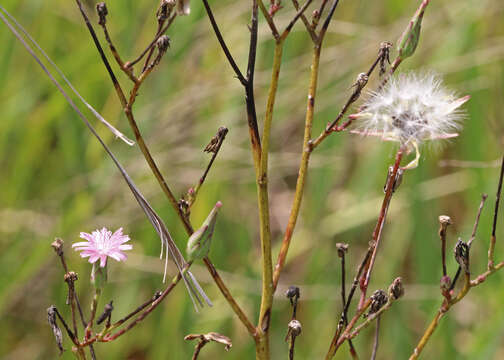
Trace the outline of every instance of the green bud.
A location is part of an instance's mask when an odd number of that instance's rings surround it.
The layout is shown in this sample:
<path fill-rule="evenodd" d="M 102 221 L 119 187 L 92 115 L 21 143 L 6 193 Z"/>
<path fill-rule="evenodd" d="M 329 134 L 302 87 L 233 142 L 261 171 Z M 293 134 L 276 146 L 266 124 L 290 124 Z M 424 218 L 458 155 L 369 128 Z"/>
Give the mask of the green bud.
<path fill-rule="evenodd" d="M 213 234 L 215 226 L 217 215 L 219 208 L 223 205 L 219 200 L 216 204 L 200 228 L 193 233 L 188 240 L 187 246 L 187 250 L 188 260 L 191 261 L 204 258 L 208 255 Z"/>
<path fill-rule="evenodd" d="M 399 53 L 399 57 L 403 60 L 413 55 L 417 47 L 419 41 L 421 29 L 421 25 L 423 18 L 424 13 L 426 8 L 430 1 L 431 0 L 424 0 L 413 17 L 399 40 L 397 49 Z"/>

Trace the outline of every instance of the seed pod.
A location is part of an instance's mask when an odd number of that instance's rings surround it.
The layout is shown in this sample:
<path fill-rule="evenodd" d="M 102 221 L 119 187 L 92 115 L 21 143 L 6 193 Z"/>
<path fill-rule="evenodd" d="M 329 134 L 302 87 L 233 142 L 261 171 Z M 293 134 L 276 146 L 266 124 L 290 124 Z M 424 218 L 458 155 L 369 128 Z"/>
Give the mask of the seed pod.
<path fill-rule="evenodd" d="M 61 355 L 63 351 L 62 340 L 62 333 L 60 328 L 58 327 L 56 319 L 56 307 L 53 305 L 47 309 L 48 322 L 52 330 L 58 347 Z"/>
<path fill-rule="evenodd" d="M 397 300 L 398 299 L 404 295 L 404 287 L 402 283 L 402 279 L 401 277 L 397 277 L 389 287 L 388 289 L 388 293 L 389 297 L 393 300 Z"/>
<path fill-rule="evenodd" d="M 187 246 L 187 250 L 188 260 L 191 261 L 204 258 L 208 255 L 213 234 L 215 226 L 217 215 L 219 208 L 223 205 L 219 200 L 216 204 L 202 225 L 202 227 L 194 232 L 188 240 Z"/>
<path fill-rule="evenodd" d="M 368 315 L 378 312 L 388 301 L 388 298 L 386 294 L 383 290 L 380 289 L 375 291 L 371 297 L 371 302 L 370 309 Z"/>
<path fill-rule="evenodd" d="M 456 244 L 454 250 L 455 259 L 462 269 L 467 274 L 469 274 L 469 246 L 459 238 L 459 239 Z"/>
<path fill-rule="evenodd" d="M 104 26 L 106 23 L 106 17 L 108 14 L 108 10 L 105 2 L 99 2 L 101 3 L 97 3 L 96 8 L 99 19 L 99 25 Z"/>
<path fill-rule="evenodd" d="M 397 49 L 399 53 L 399 57 L 403 60 L 413 55 L 417 47 L 419 41 L 421 29 L 421 25 L 423 18 L 425 10 L 430 0 L 424 0 L 417 11 L 413 17 L 399 40 Z"/>

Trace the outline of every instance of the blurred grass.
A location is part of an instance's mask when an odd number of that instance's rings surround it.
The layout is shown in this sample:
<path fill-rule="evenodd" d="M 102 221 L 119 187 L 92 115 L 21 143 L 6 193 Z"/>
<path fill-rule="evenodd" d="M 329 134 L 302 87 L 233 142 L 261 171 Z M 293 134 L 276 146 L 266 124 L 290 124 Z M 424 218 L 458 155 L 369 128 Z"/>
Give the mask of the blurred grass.
<path fill-rule="evenodd" d="M 78 285 L 83 304 L 89 305 L 89 266 L 69 250 L 80 231 L 123 226 L 133 239 L 134 251 L 126 265 L 113 263 L 104 301 L 114 300 L 114 317 L 120 317 L 163 287 L 161 280 L 162 264 L 157 258 L 160 243 L 104 152 L 4 25 L 0 29 L 0 106 L 2 118 L 0 125 L 0 254 L 0 356 L 4 359 L 55 359 L 57 351 L 46 321 L 46 308 L 53 303 L 67 315 L 61 269 L 49 245 L 56 235 L 66 240 L 69 266 L 80 274 Z M 400 69 L 432 69 L 444 75 L 448 86 L 473 98 L 467 106 L 468 118 L 461 136 L 439 150 L 424 151 L 419 168 L 408 173 L 393 203 L 371 289 L 384 288 L 398 275 L 404 278 L 407 296 L 382 319 L 379 359 L 406 359 L 439 305 L 438 283 L 441 271 L 437 231 L 439 214 L 449 214 L 455 222 L 448 232 L 451 247 L 458 236 L 468 239 L 482 191 L 490 194 L 473 250 L 473 272 L 484 270 L 498 170 L 494 167 L 464 168 L 440 166 L 440 160 L 476 161 L 489 165 L 502 154 L 503 129 L 501 113 L 504 84 L 504 3 L 490 0 L 433 1 L 426 12 L 422 37 L 417 53 Z M 179 195 L 196 182 L 209 159 L 201 150 L 221 124 L 231 130 L 192 212 L 193 224 L 200 224 L 217 199 L 224 203 L 211 252 L 212 260 L 223 272 L 233 293 L 253 319 L 258 318 L 260 268 L 255 189 L 242 90 L 221 52 L 199 1 L 193 1 L 191 16 L 178 19 L 168 33 L 173 45 L 159 68 L 143 87 L 135 108 L 140 127 L 173 190 Z M 299 359 L 319 359 L 327 349 L 339 309 L 339 265 L 333 244 L 339 240 L 350 243 L 350 270 L 354 269 L 367 245 L 377 215 L 386 168 L 394 151 L 392 145 L 344 134 L 331 136 L 312 158 L 307 191 L 272 318 L 272 359 L 285 357 L 284 338 L 290 310 L 281 290 L 294 283 L 302 287 L 299 314 L 304 330 L 295 348 Z M 356 75 L 369 67 L 381 41 L 397 39 L 419 2 L 389 1 L 342 1 L 329 31 L 323 51 L 314 135 L 338 112 Z M 154 316 L 116 342 L 96 347 L 100 359 L 189 359 L 194 345 L 183 342 L 183 336 L 189 333 L 216 331 L 232 337 L 234 346 L 227 354 L 216 344 L 205 347 L 201 358 L 254 359 L 253 345 L 204 270 L 199 267 L 194 268 L 216 306 L 197 315 L 180 285 Z M 20 21 L 55 60 L 86 99 L 128 136 L 132 137 L 109 80 L 73 2 L 65 1 L 5 0 L 3 5 Z M 278 244 L 287 220 L 299 160 L 310 59 L 310 42 L 299 23 L 286 43 L 273 129 L 270 186 L 273 237 Z M 425 352 L 425 359 L 502 359 L 504 355 L 503 274 L 499 274 L 474 291 L 446 317 Z M 148 43 L 155 29 L 154 13 L 157 2 L 110 1 L 108 26 L 123 58 L 131 59 Z M 138 185 L 165 220 L 178 243 L 183 248 L 186 236 L 136 147 L 130 148 L 118 141 L 100 124 L 96 127 L 118 155 Z M 246 60 L 249 15 L 246 3 L 227 0 L 212 3 L 225 38 L 243 70 Z M 269 30 L 261 18 L 256 87 L 258 118 L 263 119 L 273 48 Z M 355 341 L 360 355 L 365 359 L 371 352 L 372 327 Z M 276 21 L 286 24 L 294 13 L 287 0 Z M 498 260 L 504 253 L 500 243 L 497 248 Z M 456 264 L 450 256 L 449 267 L 453 273 Z M 347 358 L 347 351 L 340 351 L 337 359 Z M 68 350 L 62 359 L 73 358 Z M 124 85 L 128 80 L 117 71 Z"/>

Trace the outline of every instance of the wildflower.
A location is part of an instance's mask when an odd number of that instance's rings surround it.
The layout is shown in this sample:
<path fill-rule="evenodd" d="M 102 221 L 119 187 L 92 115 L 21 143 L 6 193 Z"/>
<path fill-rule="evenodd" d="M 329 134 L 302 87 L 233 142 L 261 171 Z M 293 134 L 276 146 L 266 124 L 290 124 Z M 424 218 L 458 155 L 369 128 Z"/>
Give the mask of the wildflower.
<path fill-rule="evenodd" d="M 416 167 L 420 156 L 418 146 L 425 140 L 446 139 L 456 137 L 465 113 L 458 108 L 470 99 L 469 95 L 458 99 L 453 93 L 442 86 L 442 81 L 438 76 L 431 74 L 420 75 L 413 73 L 406 73 L 393 78 L 381 89 L 377 92 L 373 92 L 358 114 L 349 115 L 351 119 L 357 120 L 357 130 L 352 132 L 367 135 L 378 136 L 387 141 L 397 141 L 408 151 L 416 150 L 416 159 L 405 168 L 411 168 Z"/>
<path fill-rule="evenodd" d="M 93 231 L 92 234 L 81 232 L 79 237 L 87 241 L 75 243 L 71 246 L 77 251 L 81 251 L 80 256 L 83 257 L 89 257 L 89 262 L 94 264 L 100 258 L 100 267 L 105 267 L 108 256 L 118 261 L 125 261 L 127 258 L 123 251 L 130 250 L 132 249 L 132 245 L 124 244 L 130 240 L 129 236 L 122 233 L 122 227 L 113 233 L 104 227 L 100 230 Z"/>

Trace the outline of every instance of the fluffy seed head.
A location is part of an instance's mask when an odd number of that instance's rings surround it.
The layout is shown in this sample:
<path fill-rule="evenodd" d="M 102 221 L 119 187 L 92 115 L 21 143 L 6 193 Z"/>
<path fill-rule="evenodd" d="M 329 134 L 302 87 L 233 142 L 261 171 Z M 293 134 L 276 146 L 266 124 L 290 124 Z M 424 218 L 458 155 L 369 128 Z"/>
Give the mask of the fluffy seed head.
<path fill-rule="evenodd" d="M 379 136 L 384 140 L 397 141 L 410 148 L 413 143 L 418 144 L 425 140 L 444 139 L 456 137 L 465 113 L 458 108 L 469 100 L 468 96 L 457 99 L 453 92 L 443 87 L 441 79 L 436 75 L 428 74 L 405 73 L 390 79 L 386 85 L 377 92 L 373 92 L 358 114 L 350 115 L 350 118 L 356 119 L 357 131 L 353 131 L 365 135 Z"/>
<path fill-rule="evenodd" d="M 75 243 L 71 246 L 77 251 L 80 251 L 80 257 L 89 257 L 89 262 L 94 263 L 100 258 L 100 267 L 105 267 L 108 256 L 118 261 L 125 261 L 127 257 L 124 251 L 132 249 L 132 245 L 124 244 L 130 240 L 129 236 L 122 233 L 122 227 L 113 233 L 104 227 L 100 230 L 93 231 L 92 234 L 81 232 L 80 237 L 87 241 Z"/>

